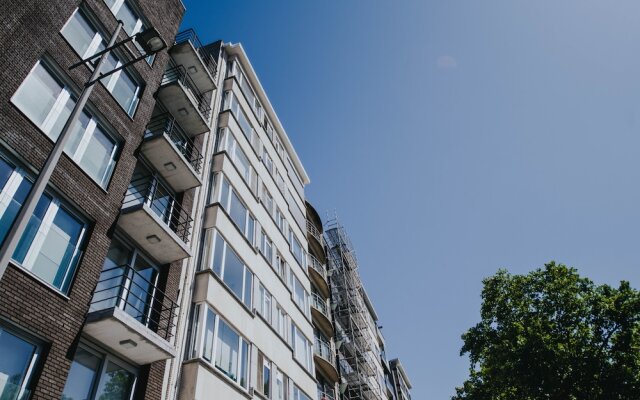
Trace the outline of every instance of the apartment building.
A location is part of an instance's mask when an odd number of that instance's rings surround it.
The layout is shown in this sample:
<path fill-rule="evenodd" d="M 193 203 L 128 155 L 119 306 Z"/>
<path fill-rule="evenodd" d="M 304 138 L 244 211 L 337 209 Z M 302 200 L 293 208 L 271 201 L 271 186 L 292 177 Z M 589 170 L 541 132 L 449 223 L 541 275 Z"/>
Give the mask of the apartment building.
<path fill-rule="evenodd" d="M 261 398 L 303 400 L 317 398 L 313 353 L 314 333 L 311 308 L 312 292 L 307 261 L 308 242 L 304 190 L 309 179 L 241 44 L 216 42 L 204 47 L 214 55 L 219 66 L 217 99 L 213 100 L 215 143 L 206 149 L 211 155 L 200 197 L 202 216 L 194 231 L 194 241 L 198 244 L 186 270 L 194 272 L 183 282 L 184 301 L 180 304 L 183 321 L 178 330 L 178 340 L 183 350 L 174 361 L 166 379 L 168 398 L 201 399 L 213 394 L 222 399 Z"/>
<path fill-rule="evenodd" d="M 46 2 L 8 0 L 0 3 L 0 14 L 5 17 L 0 35 L 2 85 L 0 91 L 0 240 L 4 239 L 93 69 L 91 64 L 69 67 L 103 50 L 121 20 L 120 41 L 153 26 L 169 47 L 98 81 L 7 270 L 0 281 L 0 399 L 201 399 L 211 397 L 224 399 L 327 400 L 378 397 L 355 397 L 368 385 L 379 390 L 385 385 L 383 343 L 375 311 L 360 283 L 356 292 L 344 286 L 351 277 L 337 260 L 335 230 L 324 235 L 321 218 L 304 196 L 309 178 L 242 45 L 219 41 L 204 46 L 193 29 L 177 33 L 185 9 L 180 0 L 57 0 Z M 142 53 L 135 40 L 112 51 L 102 71 L 117 69 Z M 368 350 L 359 353 L 361 340 L 356 328 L 366 330 Z M 363 312 L 354 313 L 350 298 L 355 292 Z M 367 377 L 358 384 L 353 377 Z"/>
<path fill-rule="evenodd" d="M 410 390 L 412 389 L 411 383 L 402 364 L 398 358 L 390 360 L 389 364 L 393 380 L 396 398 L 398 400 L 411 400 Z"/>
<path fill-rule="evenodd" d="M 171 340 L 175 294 L 180 267 L 172 264 L 180 247 L 180 257 L 187 256 L 186 235 L 173 223 L 174 212 L 159 217 L 157 207 L 169 200 L 157 195 L 149 202 L 149 191 L 131 183 L 143 164 L 153 166 L 155 139 L 145 137 L 146 127 L 157 106 L 155 97 L 163 81 L 164 67 L 170 58 L 166 50 L 120 70 L 96 83 L 62 156 L 0 283 L 0 399 L 54 398 L 77 399 L 102 398 L 160 398 L 165 361 L 177 352 Z M 3 23 L 0 35 L 0 72 L 3 83 L 0 87 L 0 238 L 5 237 L 31 187 L 36 173 L 41 169 L 94 67 L 87 63 L 70 70 L 70 66 L 105 48 L 120 19 L 122 23 L 119 41 L 153 26 L 167 43 L 172 44 L 185 9 L 179 0 L 162 1 L 96 0 L 6 1 L 0 5 Z M 131 42 L 112 51 L 102 71 L 112 70 L 143 54 L 138 43 Z"/>

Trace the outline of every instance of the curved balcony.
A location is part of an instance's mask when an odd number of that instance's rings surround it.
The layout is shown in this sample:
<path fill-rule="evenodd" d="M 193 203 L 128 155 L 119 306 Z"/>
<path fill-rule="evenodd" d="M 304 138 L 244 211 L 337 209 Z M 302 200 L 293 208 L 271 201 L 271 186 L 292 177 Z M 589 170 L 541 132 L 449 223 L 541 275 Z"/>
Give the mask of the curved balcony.
<path fill-rule="evenodd" d="M 211 109 L 209 103 L 209 98 L 202 93 L 186 70 L 183 65 L 178 65 L 166 70 L 156 95 L 168 110 L 175 118 L 189 136 L 195 136 L 209 131 L 209 123 L 211 116 Z"/>
<path fill-rule="evenodd" d="M 175 357 L 177 350 L 169 343 L 174 331 L 177 304 L 158 288 L 155 283 L 148 280 L 128 264 L 103 270 L 94 292 L 83 330 L 85 334 L 122 356 L 140 365 L 145 365 L 150 363 Z"/>
<path fill-rule="evenodd" d="M 313 222 L 308 219 L 306 221 L 307 232 L 307 236 L 309 244 L 310 249 L 314 255 L 318 258 L 323 260 L 327 258 L 324 249 L 324 239 L 321 231 L 317 228 Z"/>
<path fill-rule="evenodd" d="M 336 366 L 335 352 L 331 343 L 317 337 L 315 338 L 314 353 L 314 359 L 316 367 L 326 378 L 333 382 L 337 382 L 339 378 L 338 372 Z"/>
<path fill-rule="evenodd" d="M 334 336 L 334 328 L 331 319 L 329 307 L 328 302 L 316 293 L 312 293 L 311 300 L 311 312 L 313 321 L 327 336 L 332 337 Z"/>
<path fill-rule="evenodd" d="M 321 263 L 315 256 L 308 252 L 307 257 L 308 268 L 309 274 L 315 285 L 319 289 L 321 293 L 325 298 L 329 298 L 330 294 L 330 289 L 328 281 L 328 272 L 325 265 Z"/>
<path fill-rule="evenodd" d="M 177 192 L 182 192 L 201 185 L 202 183 L 200 176 L 202 170 L 203 156 L 173 117 L 167 112 L 151 119 L 146 130 L 144 140 L 139 150 L 168 184 Z"/>

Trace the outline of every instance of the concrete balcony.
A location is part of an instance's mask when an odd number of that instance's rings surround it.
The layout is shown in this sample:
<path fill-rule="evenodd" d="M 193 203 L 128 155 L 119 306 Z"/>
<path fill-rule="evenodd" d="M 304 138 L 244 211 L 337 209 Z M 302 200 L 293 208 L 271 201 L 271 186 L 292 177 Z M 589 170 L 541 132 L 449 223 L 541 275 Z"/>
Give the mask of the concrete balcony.
<path fill-rule="evenodd" d="M 329 309 L 328 302 L 316 293 L 312 293 L 311 300 L 311 309 L 312 319 L 315 325 L 325 333 L 329 337 L 334 337 L 334 328 L 332 323 Z"/>
<path fill-rule="evenodd" d="M 192 256 L 188 243 L 190 238 L 193 222 L 189 214 L 172 195 L 170 191 L 155 176 L 149 176 L 136 179 L 130 183 L 126 193 L 118 222 L 118 226 L 144 251 L 152 257 L 160 264 L 168 264 Z"/>
<path fill-rule="evenodd" d="M 193 29 L 188 29 L 176 35 L 174 44 L 169 51 L 172 58 L 179 64 L 184 66 L 198 88 L 203 92 L 214 90 L 216 87 L 215 82 L 218 67 L 213 54 L 210 50 L 203 46 L 198 37 Z"/>
<path fill-rule="evenodd" d="M 152 118 L 147 127 L 140 151 L 175 192 L 181 192 L 202 185 L 201 177 L 203 157 L 192 141 L 185 133 L 169 112 Z"/>
<path fill-rule="evenodd" d="M 192 137 L 209 131 L 209 126 L 211 115 L 211 109 L 209 104 L 210 98 L 204 95 L 187 72 L 184 66 L 178 65 L 166 70 L 158 90 L 156 96 L 165 106 L 167 110 L 175 117 L 177 121 L 187 134 Z"/>
<path fill-rule="evenodd" d="M 170 342 L 175 325 L 177 304 L 163 293 L 154 283 L 150 282 L 128 265 L 104 269 L 95 290 L 83 330 L 84 334 L 90 337 L 112 351 L 138 365 L 145 365 L 150 363 L 175 357 L 177 351 Z"/>
<path fill-rule="evenodd" d="M 330 289 L 328 281 L 328 272 L 325 265 L 321 263 L 313 254 L 309 253 L 307 255 L 308 270 L 310 277 L 313 281 L 315 285 L 321 293 L 325 298 L 329 298 L 330 294 Z"/>
<path fill-rule="evenodd" d="M 337 382 L 339 378 L 338 372 L 336 366 L 335 352 L 331 343 L 324 340 L 318 337 L 315 338 L 314 353 L 314 359 L 316 370 L 319 370 L 328 379 L 333 382 Z"/>

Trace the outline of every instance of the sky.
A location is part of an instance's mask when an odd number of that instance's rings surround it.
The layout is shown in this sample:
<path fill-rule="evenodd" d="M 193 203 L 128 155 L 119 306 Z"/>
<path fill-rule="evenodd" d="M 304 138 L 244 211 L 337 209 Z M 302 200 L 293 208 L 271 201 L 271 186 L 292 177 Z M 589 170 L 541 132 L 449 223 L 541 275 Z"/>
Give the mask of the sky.
<path fill-rule="evenodd" d="M 324 219 L 337 213 L 355 245 L 365 286 L 378 312 L 386 340 L 388 358 L 400 357 L 413 383 L 412 395 L 415 400 L 449 399 L 468 374 L 468 360 L 460 356 L 461 334 L 479 321 L 481 281 L 503 267 L 514 273 L 526 273 L 553 259 L 574 267 L 597 283 L 615 284 L 623 279 L 640 288 L 640 50 L 640 3 L 636 0 L 599 1 L 585 0 L 477 0 L 207 1 L 185 0 L 187 10 L 183 26 L 195 28 L 203 42 L 218 40 L 242 43 L 312 181 L 305 194 Z"/>

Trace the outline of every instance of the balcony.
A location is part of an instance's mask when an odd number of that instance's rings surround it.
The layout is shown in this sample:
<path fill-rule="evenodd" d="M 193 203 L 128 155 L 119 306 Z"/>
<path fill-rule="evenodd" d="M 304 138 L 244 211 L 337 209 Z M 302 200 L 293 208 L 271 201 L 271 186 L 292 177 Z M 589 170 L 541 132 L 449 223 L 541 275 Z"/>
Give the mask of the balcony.
<path fill-rule="evenodd" d="M 333 391 L 323 391 L 319 389 L 318 388 L 317 395 L 317 399 L 320 400 L 335 400 L 335 397 Z"/>
<path fill-rule="evenodd" d="M 315 360 L 316 371 L 320 371 L 326 378 L 333 382 L 337 382 L 339 378 L 337 369 L 336 368 L 335 355 L 332 344 L 320 338 L 316 337 L 315 339 L 314 354 L 314 362 Z"/>
<path fill-rule="evenodd" d="M 141 146 L 140 151 L 168 184 L 177 192 L 181 192 L 202 185 L 200 176 L 203 162 L 203 156 L 173 117 L 167 113 L 152 118 L 147 127 L 144 140 Z"/>
<path fill-rule="evenodd" d="M 155 285 L 129 265 L 124 265 L 103 270 L 94 292 L 83 330 L 85 334 L 125 358 L 139 365 L 145 365 L 150 363 L 175 357 L 177 351 L 169 342 L 172 337 L 177 308 L 177 304 L 169 298 Z"/>
<path fill-rule="evenodd" d="M 192 256 L 188 244 L 190 238 L 193 221 L 189 214 L 171 194 L 171 193 L 154 175 L 135 179 L 130 184 L 126 193 L 118 222 L 118 226 L 136 242 L 140 248 L 150 255 L 160 264 L 167 264 Z"/>
<path fill-rule="evenodd" d="M 218 67 L 212 51 L 203 46 L 198 37 L 192 28 L 176 34 L 174 45 L 170 48 L 170 53 L 175 62 L 184 66 L 198 88 L 204 92 L 210 91 L 215 89 L 215 82 Z"/>
<path fill-rule="evenodd" d="M 308 219 L 306 220 L 307 232 L 307 236 L 309 243 L 310 248 L 316 257 L 322 259 L 326 258 L 324 247 L 324 241 L 322 233 L 315 225 L 313 222 Z"/>
<path fill-rule="evenodd" d="M 167 109 L 176 119 L 178 123 L 190 137 L 209 131 L 209 122 L 211 115 L 211 111 L 208 98 L 200 91 L 198 87 L 182 65 L 178 65 L 166 70 L 156 96 L 160 99 Z"/>
<path fill-rule="evenodd" d="M 326 300 L 321 297 L 321 296 L 314 292 L 311 297 L 311 312 L 313 321 L 327 336 L 332 337 L 334 336 L 334 330 L 329 311 L 329 308 Z"/>
<path fill-rule="evenodd" d="M 314 283 L 319 289 L 326 299 L 330 296 L 330 288 L 328 282 L 328 273 L 325 265 L 321 263 L 315 256 L 308 252 L 307 257 L 308 268 L 309 274 Z"/>

